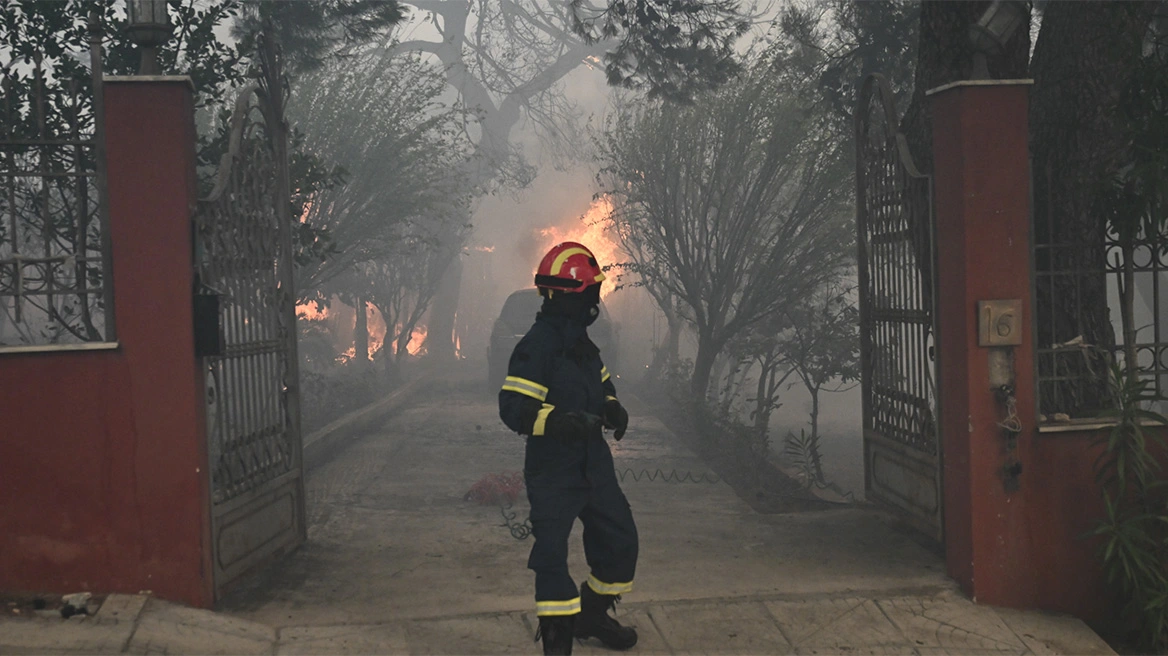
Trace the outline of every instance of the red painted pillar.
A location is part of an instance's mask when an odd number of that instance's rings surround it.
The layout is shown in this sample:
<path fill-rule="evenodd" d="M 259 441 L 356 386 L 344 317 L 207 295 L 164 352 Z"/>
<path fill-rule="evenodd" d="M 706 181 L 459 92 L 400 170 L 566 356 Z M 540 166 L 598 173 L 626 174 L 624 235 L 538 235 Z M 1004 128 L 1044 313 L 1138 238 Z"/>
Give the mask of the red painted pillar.
<path fill-rule="evenodd" d="M 108 78 L 104 86 L 108 182 L 118 338 L 123 352 L 127 388 L 122 391 L 133 419 L 131 428 L 114 436 L 113 458 L 122 465 L 124 476 L 118 483 L 116 504 L 126 504 L 118 515 L 139 540 L 135 553 L 125 553 L 117 568 L 160 596 L 206 607 L 213 602 L 210 551 L 210 510 L 202 368 L 195 357 L 192 309 L 193 269 L 191 214 L 196 202 L 195 150 L 196 136 L 190 78 Z"/>
<path fill-rule="evenodd" d="M 1032 554 L 1025 518 L 1028 462 L 1036 421 L 1031 310 L 1030 182 L 1028 139 L 1028 80 L 996 81 L 958 82 L 929 92 L 933 117 L 934 177 L 939 296 L 940 394 L 942 418 L 945 537 L 948 572 L 976 602 L 1008 606 L 1032 606 L 1035 600 L 1034 569 L 1041 554 Z M 979 344 L 979 301 L 1018 300 L 1020 312 L 1002 330 L 1020 343 L 1010 346 L 987 346 Z M 994 389 L 1004 381 L 1011 385 L 1022 430 L 1013 441 L 999 423 L 1007 418 L 1008 405 Z M 1008 469 L 1018 464 L 1022 470 L 1015 477 Z M 989 332 L 998 332 L 996 320 Z"/>

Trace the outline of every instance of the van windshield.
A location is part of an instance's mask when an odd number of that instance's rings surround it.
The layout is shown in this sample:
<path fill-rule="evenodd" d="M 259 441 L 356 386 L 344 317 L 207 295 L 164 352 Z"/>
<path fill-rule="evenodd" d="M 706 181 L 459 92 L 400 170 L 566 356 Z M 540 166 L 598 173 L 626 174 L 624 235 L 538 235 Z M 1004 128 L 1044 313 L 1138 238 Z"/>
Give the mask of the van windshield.
<path fill-rule="evenodd" d="M 511 294 L 506 301 L 501 312 L 501 318 L 512 328 L 518 332 L 524 332 L 534 320 L 542 304 L 542 298 L 535 289 L 529 289 Z"/>

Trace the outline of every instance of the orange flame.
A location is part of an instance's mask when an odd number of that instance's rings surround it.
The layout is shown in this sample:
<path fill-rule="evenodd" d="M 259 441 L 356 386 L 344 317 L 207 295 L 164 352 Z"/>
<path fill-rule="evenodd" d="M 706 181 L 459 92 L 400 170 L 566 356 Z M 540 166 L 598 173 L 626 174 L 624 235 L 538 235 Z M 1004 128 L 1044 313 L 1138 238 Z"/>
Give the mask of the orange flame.
<path fill-rule="evenodd" d="M 422 325 L 414 328 L 412 332 L 411 337 L 406 347 L 407 353 L 413 356 L 424 354 L 425 351 L 424 346 L 425 339 L 428 331 L 426 326 Z"/>
<path fill-rule="evenodd" d="M 319 308 L 315 302 L 309 302 L 296 305 L 296 315 L 298 319 L 304 319 L 310 321 L 316 321 L 328 318 L 328 307 L 323 307 Z"/>
<path fill-rule="evenodd" d="M 369 338 L 369 352 L 371 361 L 376 352 L 381 349 L 384 343 L 387 331 L 387 327 L 383 318 L 378 310 L 371 304 L 366 304 L 367 318 L 367 327 Z"/>
<path fill-rule="evenodd" d="M 406 346 L 407 353 L 412 356 L 424 355 L 426 352 L 424 344 L 427 333 L 427 327 L 423 325 L 418 325 L 412 330 L 410 338 Z M 397 354 L 397 339 L 388 345 L 392 353 Z M 395 334 L 400 332 L 402 328 L 401 324 L 398 324 L 395 329 Z"/>
<path fill-rule="evenodd" d="M 587 210 L 572 227 L 564 228 L 553 226 L 539 231 L 539 235 L 546 240 L 545 251 L 557 244 L 567 241 L 575 241 L 583 244 L 591 250 L 602 267 L 617 263 L 620 259 L 620 247 L 607 228 L 605 220 L 613 210 L 613 203 L 606 197 L 600 197 L 592 202 Z M 615 288 L 611 278 L 602 288 L 602 297 L 608 296 Z"/>

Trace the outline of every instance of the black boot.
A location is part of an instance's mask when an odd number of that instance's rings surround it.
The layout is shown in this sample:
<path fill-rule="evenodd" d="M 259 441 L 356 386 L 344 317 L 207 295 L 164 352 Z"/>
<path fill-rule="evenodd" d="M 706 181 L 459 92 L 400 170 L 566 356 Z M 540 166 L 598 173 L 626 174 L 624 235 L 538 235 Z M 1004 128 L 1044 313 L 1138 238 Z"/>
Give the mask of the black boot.
<path fill-rule="evenodd" d="M 534 640 L 538 641 L 542 639 L 543 651 L 544 655 L 560 655 L 571 656 L 576 615 L 567 615 L 565 616 L 539 616 L 539 626 Z"/>
<path fill-rule="evenodd" d="M 638 637 L 634 628 L 623 626 L 607 613 L 619 599 L 619 595 L 605 595 L 595 592 L 586 582 L 581 585 L 581 611 L 575 625 L 575 636 L 580 639 L 596 637 L 609 649 L 618 650 L 626 650 L 632 648 L 637 642 Z"/>

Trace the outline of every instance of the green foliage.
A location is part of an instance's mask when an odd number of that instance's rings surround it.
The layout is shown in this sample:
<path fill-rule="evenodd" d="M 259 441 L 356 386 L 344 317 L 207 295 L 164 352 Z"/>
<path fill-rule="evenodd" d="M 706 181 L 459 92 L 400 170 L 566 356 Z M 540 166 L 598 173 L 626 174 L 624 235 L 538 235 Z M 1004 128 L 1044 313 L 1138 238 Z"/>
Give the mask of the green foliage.
<path fill-rule="evenodd" d="M 859 380 L 861 374 L 859 356 L 859 313 L 854 300 L 854 289 L 835 283 L 802 300 L 784 312 L 787 328 L 782 334 L 777 348 L 786 355 L 786 361 L 804 383 L 810 393 L 815 394 L 831 381 L 848 384 Z"/>
<path fill-rule="evenodd" d="M 815 81 L 815 94 L 823 108 L 831 117 L 841 137 L 852 147 L 852 117 L 860 83 L 870 73 L 881 73 L 888 77 L 903 110 L 911 93 L 916 65 L 916 48 L 920 14 L 920 2 L 900 0 L 871 0 L 860 2 L 853 0 L 805 0 L 789 4 L 781 12 L 777 27 L 781 38 L 798 55 L 795 59 L 805 76 Z"/>
<path fill-rule="evenodd" d="M 1104 502 L 1105 516 L 1089 534 L 1100 539 L 1099 553 L 1108 579 L 1124 600 L 1123 612 L 1137 629 L 1142 646 L 1161 654 L 1168 649 L 1168 486 L 1160 476 L 1161 468 L 1156 456 L 1164 454 L 1165 442 L 1158 430 L 1145 430 L 1150 423 L 1168 427 L 1168 419 L 1157 413 L 1144 409 L 1144 404 L 1155 399 L 1149 391 L 1150 382 L 1114 364 L 1111 375 L 1111 388 L 1115 407 L 1102 414 L 1116 422 L 1111 430 L 1096 443 L 1104 449 L 1095 464 L 1096 479 L 1100 486 Z"/>
<path fill-rule="evenodd" d="M 232 29 L 243 51 L 251 51 L 258 47 L 256 40 L 263 35 L 279 43 L 291 74 L 315 71 L 337 57 L 343 58 L 351 48 L 363 46 L 386 39 L 393 27 L 405 18 L 405 10 L 397 0 L 317 0 L 313 1 L 237 0 L 235 4 L 240 8 L 239 19 Z"/>
<path fill-rule="evenodd" d="M 800 479 L 808 486 L 815 484 L 826 484 L 822 468 L 822 457 L 819 450 L 819 439 L 818 435 L 808 433 L 801 428 L 799 435 L 795 436 L 793 432 L 789 432 L 784 440 L 784 455 L 788 462 L 798 470 Z"/>
<path fill-rule="evenodd" d="M 621 39 L 604 57 L 608 84 L 626 88 L 647 90 L 649 97 L 689 103 L 697 93 L 719 87 L 743 70 L 734 49 L 737 40 L 747 32 L 750 22 L 738 0 L 608 0 L 606 8 L 597 10 L 583 0 L 571 0 L 574 32 L 590 43 L 606 40 Z"/>
<path fill-rule="evenodd" d="M 833 279 L 850 254 L 850 233 L 845 227 L 850 197 L 841 183 L 848 176 L 836 149 L 823 147 L 832 136 L 822 128 L 821 117 L 809 111 L 798 77 L 783 52 L 770 52 L 754 61 L 748 72 L 715 91 L 700 95 L 689 107 L 652 102 L 625 109 L 609 125 L 606 137 L 599 146 L 603 168 L 599 179 L 614 202 L 613 225 L 627 251 L 640 253 L 638 272 L 667 293 L 660 296 L 679 300 L 699 336 L 693 383 L 695 393 L 705 395 L 714 359 L 731 340 Z"/>
<path fill-rule="evenodd" d="M 302 293 L 309 293 L 340 274 L 352 274 L 356 265 L 395 259 L 403 262 L 452 238 L 460 230 L 459 220 L 468 202 L 466 186 L 456 172 L 472 147 L 461 128 L 463 114 L 458 108 L 445 105 L 440 98 L 446 86 L 441 70 L 414 54 L 387 55 L 382 49 L 370 49 L 303 76 L 302 83 L 314 92 L 294 98 L 288 113 L 303 133 L 300 150 L 305 158 L 292 160 L 295 166 L 311 169 L 315 184 L 297 189 L 298 213 L 304 225 L 327 232 L 332 242 L 329 247 L 343 253 L 326 261 L 306 262 L 300 274 Z"/>

